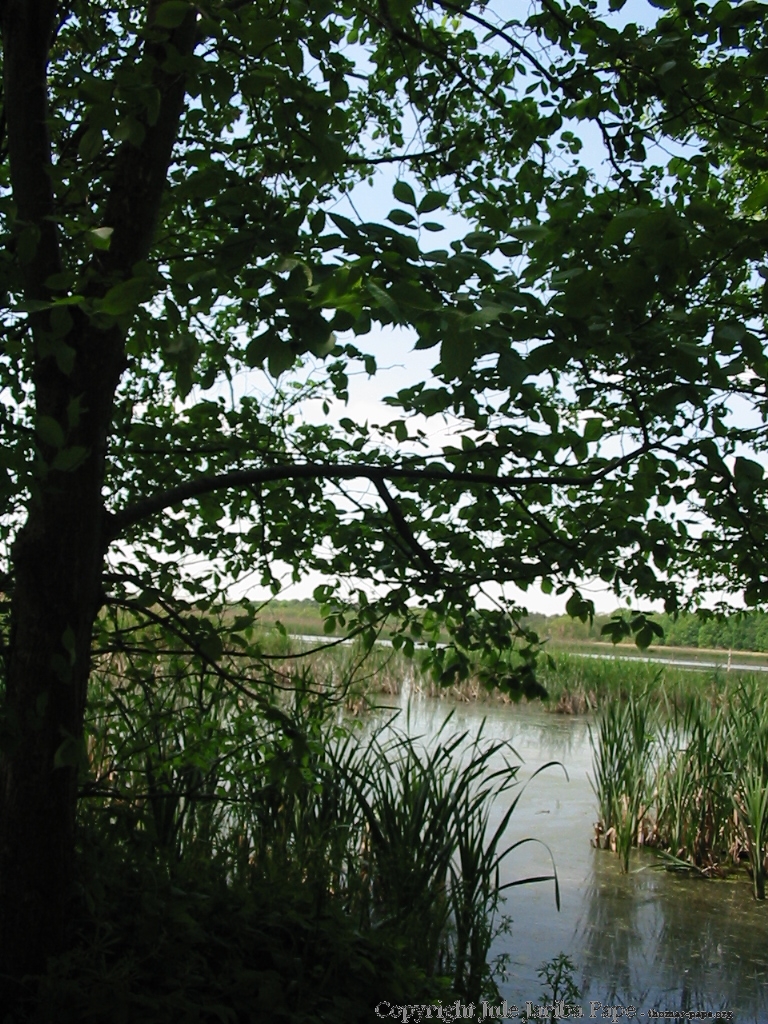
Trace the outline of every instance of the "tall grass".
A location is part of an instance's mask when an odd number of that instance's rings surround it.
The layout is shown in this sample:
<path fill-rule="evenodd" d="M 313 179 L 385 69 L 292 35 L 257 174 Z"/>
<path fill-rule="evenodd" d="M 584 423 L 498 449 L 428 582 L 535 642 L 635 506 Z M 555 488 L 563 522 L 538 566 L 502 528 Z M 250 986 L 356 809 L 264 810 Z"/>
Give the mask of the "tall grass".
<path fill-rule="evenodd" d="M 715 700 L 739 677 L 717 669 L 690 669 L 648 662 L 640 658 L 592 657 L 563 652 L 555 652 L 550 659 L 541 658 L 537 676 L 549 694 L 548 707 L 567 713 L 593 710 L 615 700 L 625 700 L 632 696 L 648 692 L 667 705 L 683 708 L 692 700 L 701 697 Z"/>
<path fill-rule="evenodd" d="M 610 846 L 620 854 L 624 871 L 628 869 L 630 847 L 646 843 L 662 851 L 670 867 L 720 875 L 747 861 L 755 898 L 764 900 L 768 846 L 768 711 L 757 681 L 740 682 L 715 702 L 694 696 L 683 710 L 674 704 L 660 705 L 650 692 L 605 706 L 591 735 L 594 754 L 594 787 L 599 805 L 598 843 Z"/>
<path fill-rule="evenodd" d="M 498 996 L 488 952 L 500 925 L 499 867 L 515 844 L 506 840 L 516 800 L 495 829 L 489 827 L 492 802 L 517 785 L 518 768 L 508 744 L 444 730 L 434 743 L 421 743 L 393 725 L 350 724 L 307 671 L 294 675 L 292 688 L 246 695 L 192 656 L 168 654 L 162 659 L 115 656 L 94 675 L 88 727 L 88 764 L 80 801 L 83 874 L 75 954 L 57 967 L 47 988 L 52 1003 L 71 1006 L 72 1019 L 91 1019 L 109 990 L 119 991 L 125 1006 L 114 1019 L 143 1020 L 138 1005 L 155 1000 L 145 1019 L 181 1019 L 179 1007 L 209 1002 L 222 1007 L 220 1019 L 251 1020 L 241 1007 L 282 985 L 285 1020 L 362 1020 L 375 993 L 427 1000 L 452 995 L 471 1001 Z M 326 972 L 318 966 L 335 950 Z M 553 870 L 537 880 L 557 881 Z"/>
<path fill-rule="evenodd" d="M 401 651 L 376 643 L 369 652 L 360 643 L 327 645 L 327 639 L 318 638 L 317 644 L 307 638 L 298 639 L 273 631 L 264 635 L 264 651 L 272 669 L 286 686 L 306 672 L 329 693 L 343 694 L 347 707 L 357 713 L 376 703 L 380 694 L 397 695 L 407 685 L 423 696 L 458 701 L 509 704 L 511 699 L 507 693 L 488 687 L 481 678 L 481 665 L 466 680 L 448 685 L 438 684 L 421 666 L 418 658 L 409 658 Z M 698 697 L 714 701 L 739 679 L 755 678 L 746 674 L 729 673 L 723 669 L 698 668 L 693 669 L 648 662 L 636 657 L 588 656 L 562 651 L 539 656 L 536 677 L 549 695 L 541 704 L 545 709 L 561 713 L 580 714 L 594 710 L 609 702 L 652 691 L 660 702 L 682 709 Z M 511 655 L 510 671 L 519 664 Z"/>
<path fill-rule="evenodd" d="M 600 718 L 595 733 L 590 727 L 590 737 L 595 753 L 595 777 L 592 784 L 599 801 L 600 819 L 604 840 L 619 852 L 624 872 L 628 870 L 630 849 L 642 839 L 642 830 L 649 803 L 652 732 L 652 710 L 648 699 L 631 697 L 625 702 L 612 702 L 606 706 Z"/>

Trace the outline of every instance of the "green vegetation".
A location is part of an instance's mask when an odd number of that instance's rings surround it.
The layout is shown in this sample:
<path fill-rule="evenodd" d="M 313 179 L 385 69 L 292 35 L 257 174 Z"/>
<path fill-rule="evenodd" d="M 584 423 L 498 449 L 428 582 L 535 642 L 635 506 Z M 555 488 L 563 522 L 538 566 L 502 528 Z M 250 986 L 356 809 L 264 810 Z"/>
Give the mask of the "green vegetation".
<path fill-rule="evenodd" d="M 552 1024 L 559 1019 L 563 1019 L 558 1003 L 562 1001 L 566 1007 L 574 1007 L 573 1011 L 565 1011 L 576 1013 L 581 995 L 580 989 L 575 981 L 576 966 L 568 955 L 560 953 L 550 961 L 542 964 L 537 973 L 544 989 L 544 1004 L 532 1004 L 533 1016 L 529 1017 L 526 1013 L 522 1013 L 521 1020 L 527 1022 L 534 1020 L 548 1020 Z"/>
<path fill-rule="evenodd" d="M 756 899 L 765 899 L 766 859 L 768 855 L 768 710 L 763 689 L 755 680 L 732 685 L 714 702 L 700 697 L 690 700 L 684 708 L 661 705 L 648 693 L 609 703 L 601 713 L 592 740 L 595 753 L 594 789 L 598 798 L 600 819 L 597 842 L 616 850 L 626 872 L 632 846 L 653 846 L 663 853 L 670 868 L 720 875 L 747 862 Z"/>
<path fill-rule="evenodd" d="M 198 659 L 170 655 L 150 673 L 148 659 L 112 654 L 93 676 L 79 817 L 80 865 L 70 952 L 50 964 L 32 1020 L 160 1022 L 182 1019 L 248 1022 L 264 1020 L 360 1022 L 383 996 L 404 1001 L 458 998 L 469 1001 L 498 997 L 488 956 L 493 935 L 504 925 L 497 869 L 511 848 L 504 837 L 517 803 L 516 798 L 492 833 L 487 827 L 493 799 L 516 786 L 517 769 L 507 744 L 451 732 L 450 719 L 426 745 L 389 723 L 346 726 L 308 673 L 291 691 L 253 698 L 236 694 Z"/>
<path fill-rule="evenodd" d="M 547 705 L 563 712 L 576 711 L 583 712 L 614 701 L 624 701 L 645 692 L 656 702 L 681 707 L 692 699 L 701 698 L 713 701 L 728 688 L 741 680 L 751 678 L 749 673 L 727 672 L 725 666 L 721 669 L 681 667 L 650 662 L 639 658 L 614 656 L 596 657 L 559 651 L 552 654 L 552 661 L 542 659 L 537 676 L 549 694 Z"/>
<path fill-rule="evenodd" d="M 435 678 L 432 662 L 418 650 L 410 657 L 384 643 L 374 645 L 368 653 L 361 643 L 335 643 L 325 635 L 314 640 L 290 638 L 279 631 L 263 629 L 260 633 L 265 651 L 269 651 L 271 671 L 278 672 L 285 685 L 309 669 L 316 678 L 324 681 L 329 692 L 335 692 L 349 710 L 361 710 L 378 702 L 382 695 L 398 695 L 406 684 L 425 697 L 452 700 L 508 703 L 516 697 L 498 686 L 494 677 L 488 678 L 480 661 L 470 663 L 466 678 L 449 682 Z M 546 692 L 546 698 L 536 697 L 546 709 L 567 714 L 589 712 L 607 703 L 643 693 L 652 694 L 656 701 L 682 708 L 692 699 L 716 700 L 730 687 L 752 678 L 749 671 L 729 671 L 725 660 L 720 668 L 669 665 L 630 656 L 622 647 L 602 646 L 597 657 L 587 649 L 569 651 L 552 647 L 550 656 L 539 656 L 535 676 Z M 309 623 L 306 604 L 292 606 L 286 603 L 275 615 L 283 623 L 289 623 L 295 608 L 305 616 L 304 623 Z M 508 659 L 513 669 L 518 665 L 514 655 Z M 753 674 L 759 686 L 763 674 Z"/>
<path fill-rule="evenodd" d="M 662 612 L 652 617 L 664 633 L 654 638 L 654 646 L 679 647 L 728 650 L 744 652 L 768 652 L 768 612 L 745 610 L 719 616 L 712 613 L 680 613 L 676 617 Z M 537 632 L 541 639 L 556 647 L 575 642 L 609 642 L 602 631 L 611 621 L 611 615 L 596 615 L 590 620 L 585 621 L 566 615 L 551 615 L 533 614 L 525 617 L 525 624 Z M 296 601 L 274 600 L 265 611 L 264 619 L 269 623 L 278 622 L 288 633 L 296 635 L 340 635 L 344 629 L 335 622 L 327 630 L 322 605 L 310 600 Z M 632 637 L 624 637 L 619 644 L 632 644 Z M 446 632 L 440 639 L 449 640 Z M 387 634 L 386 624 L 383 636 Z"/>
<path fill-rule="evenodd" d="M 664 634 L 653 637 L 654 646 L 680 647 L 731 650 L 746 652 L 768 652 L 768 612 L 746 610 L 724 615 L 683 613 L 673 616 L 663 613 L 652 616 Z M 611 616 L 597 615 L 590 621 L 585 622 L 566 616 L 548 616 L 532 615 L 527 621 L 541 636 L 556 644 L 572 642 L 605 641 L 604 627 L 611 622 Z M 628 636 L 622 642 L 632 643 Z"/>
<path fill-rule="evenodd" d="M 416 650 L 436 686 L 476 680 L 515 697 L 535 695 L 537 641 L 513 595 L 534 588 L 567 596 L 567 613 L 587 622 L 593 609 L 584 584 L 599 579 L 621 600 L 661 602 L 670 615 L 712 590 L 742 597 L 751 608 L 768 605 L 768 480 L 764 474 L 766 349 L 766 22 L 764 3 L 656 0 L 637 25 L 623 0 L 490 5 L 478 0 L 122 0 L 0 0 L 0 592 L 0 1005 L 12 1007 L 27 977 L 44 975 L 48 959 L 68 953 L 80 860 L 77 826 L 95 667 L 104 648 L 102 619 L 118 611 L 125 618 L 106 643 L 124 662 L 146 660 L 141 701 L 128 679 L 113 686 L 135 733 L 167 658 L 191 658 L 236 696 L 266 707 L 280 680 L 258 633 L 263 597 L 311 577 L 326 620 L 370 651 L 385 625 L 406 658 Z M 174 849 L 186 796 L 165 793 L 162 775 L 146 779 L 156 844 Z M 655 635 L 646 615 L 634 612 L 627 627 L 643 645 Z M 249 594 L 234 618 L 219 613 L 235 595 Z M 354 386 L 376 375 L 373 400 Z M 183 813 L 203 829 L 203 808 Z M 224 718 L 209 725 L 228 744 Z"/>

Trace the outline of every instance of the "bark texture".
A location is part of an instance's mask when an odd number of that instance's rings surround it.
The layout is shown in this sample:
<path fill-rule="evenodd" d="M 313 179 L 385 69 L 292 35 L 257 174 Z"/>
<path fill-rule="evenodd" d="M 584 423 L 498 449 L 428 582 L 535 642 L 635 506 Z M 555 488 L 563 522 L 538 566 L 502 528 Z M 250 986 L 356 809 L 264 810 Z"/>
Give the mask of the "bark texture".
<path fill-rule="evenodd" d="M 34 386 L 35 417 L 38 424 L 37 457 L 26 522 L 13 545 L 11 622 L 4 713 L 7 738 L 0 761 L 0 1006 L 8 1007 L 23 989 L 23 977 L 43 972 L 48 957 L 64 949 L 73 894 L 78 761 L 82 746 L 93 625 L 99 610 L 103 561 L 110 538 L 103 498 L 114 395 L 125 366 L 124 343 L 127 324 L 90 317 L 86 308 L 71 307 L 32 314 L 32 349 L 26 369 Z M 8 157 L 17 212 L 16 238 L 25 238 L 24 287 L 27 299 L 49 301 L 48 278 L 66 266 L 56 226 L 56 205 L 50 179 L 51 147 L 48 131 L 48 60 L 56 10 L 53 0 L 0 0 Z M 188 57 L 194 48 L 195 12 L 191 9 L 183 24 L 158 41 L 157 34 L 145 47 L 147 74 L 162 95 L 159 113 L 138 147 L 125 142 L 116 155 L 110 176 L 111 191 L 103 215 L 105 225 L 113 228 L 112 246 L 88 268 L 88 299 L 97 299 L 133 274 L 134 264 L 150 255 L 185 94 L 184 74 L 163 70 L 167 50 Z M 83 454 L 71 469 L 57 463 L 57 456 L 76 447 Z"/>

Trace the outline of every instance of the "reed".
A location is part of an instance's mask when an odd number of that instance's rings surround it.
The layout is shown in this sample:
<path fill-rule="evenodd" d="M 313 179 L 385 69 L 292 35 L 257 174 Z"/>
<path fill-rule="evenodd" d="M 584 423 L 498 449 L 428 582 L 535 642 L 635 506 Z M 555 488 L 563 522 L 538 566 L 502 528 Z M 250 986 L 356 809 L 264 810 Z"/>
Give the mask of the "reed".
<path fill-rule="evenodd" d="M 615 700 L 627 700 L 630 696 L 646 693 L 652 695 L 657 702 L 683 709 L 692 700 L 698 698 L 715 699 L 733 682 L 727 673 L 716 669 L 690 669 L 648 662 L 636 657 L 592 657 L 561 651 L 554 651 L 550 660 L 542 658 L 536 675 L 549 694 L 548 707 L 564 713 L 580 713 L 595 709 Z"/>
<path fill-rule="evenodd" d="M 642 830 L 649 803 L 653 716 L 650 700 L 646 694 L 637 698 L 631 697 L 625 702 L 614 701 L 605 707 L 594 732 L 590 726 L 590 739 L 595 754 L 593 788 L 598 798 L 600 813 L 601 845 L 608 845 L 619 853 L 623 871 L 628 871 L 630 849 L 642 839 Z"/>
<path fill-rule="evenodd" d="M 144 661 L 118 659 L 94 678 L 89 727 L 89 776 L 82 789 L 81 826 L 106 834 L 130 861 L 142 853 L 173 886 L 197 872 L 205 876 L 214 866 L 229 887 L 283 890 L 290 885 L 309 903 L 317 920 L 339 913 L 360 933 L 397 951 L 424 978 L 470 1001 L 497 994 L 488 957 L 500 909 L 499 865 L 517 844 L 504 843 L 517 800 L 492 832 L 489 827 L 491 805 L 500 795 L 516 785 L 518 768 L 508 744 L 451 732 L 450 721 L 428 745 L 393 727 L 349 720 L 308 672 L 296 673 L 291 689 L 263 692 L 258 700 L 249 699 L 190 657 L 170 656 L 147 671 Z M 554 870 L 533 881 L 557 881 Z"/>
<path fill-rule="evenodd" d="M 697 696 L 682 710 L 675 704 L 657 705 L 649 693 L 605 706 L 591 735 L 594 753 L 593 785 L 599 804 L 598 843 L 619 851 L 626 871 L 631 846 L 643 844 L 658 848 L 670 868 L 696 871 L 705 875 L 721 875 L 735 870 L 746 860 L 756 899 L 764 899 L 768 845 L 768 713 L 758 680 L 740 681 L 714 701 Z"/>
<path fill-rule="evenodd" d="M 755 899 L 765 900 L 766 864 L 768 837 L 768 710 L 755 687 L 743 686 L 739 690 L 739 700 L 729 723 L 729 736 L 732 762 L 734 767 L 732 797 L 736 818 L 744 834 L 752 878 Z"/>

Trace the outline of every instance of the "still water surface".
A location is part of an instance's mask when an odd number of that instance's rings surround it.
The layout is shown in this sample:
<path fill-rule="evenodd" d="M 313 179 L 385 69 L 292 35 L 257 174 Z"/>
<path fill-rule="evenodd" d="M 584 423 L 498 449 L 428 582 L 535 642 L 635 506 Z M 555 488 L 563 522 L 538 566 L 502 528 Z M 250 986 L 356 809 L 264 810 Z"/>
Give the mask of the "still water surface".
<path fill-rule="evenodd" d="M 589 780 L 593 758 L 585 718 L 554 715 L 521 707 L 492 707 L 423 699 L 410 701 L 407 730 L 426 739 L 436 733 L 453 706 L 453 729 L 475 735 L 484 718 L 486 738 L 510 740 L 523 762 L 518 778 L 524 783 L 540 765 L 552 760 L 560 761 L 567 771 L 552 767 L 531 781 L 520 801 L 508 828 L 508 842 L 531 836 L 544 841 L 552 850 L 560 883 L 561 909 L 557 912 L 552 882 L 510 889 L 504 910 L 512 919 L 510 933 L 497 938 L 492 954 L 509 954 L 508 975 L 499 988 L 509 1004 L 542 999 L 543 992 L 537 969 L 563 951 L 573 959 L 584 1006 L 592 1000 L 651 1009 L 733 1010 L 735 1021 L 768 1023 L 768 903 L 755 903 L 747 873 L 732 882 L 684 878 L 653 867 L 658 862 L 650 851 L 633 854 L 629 875 L 621 875 L 617 856 L 590 847 L 597 805 Z M 542 846 L 527 843 L 505 860 L 501 883 L 550 870 L 549 854 Z M 500 820 L 508 804 L 503 796 L 494 808 L 491 827 Z M 399 715 L 398 726 L 406 727 L 406 714 Z"/>

